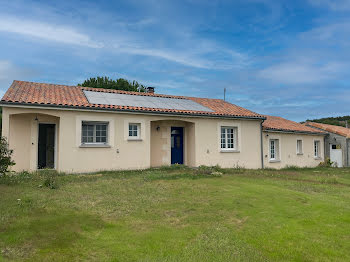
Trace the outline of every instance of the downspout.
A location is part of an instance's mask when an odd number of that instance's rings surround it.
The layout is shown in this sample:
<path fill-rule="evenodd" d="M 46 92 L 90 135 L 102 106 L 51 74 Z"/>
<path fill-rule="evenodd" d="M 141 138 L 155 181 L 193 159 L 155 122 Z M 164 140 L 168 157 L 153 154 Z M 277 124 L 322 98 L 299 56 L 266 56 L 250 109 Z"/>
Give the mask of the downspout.
<path fill-rule="evenodd" d="M 262 127 L 264 120 L 262 120 L 262 122 L 260 124 L 260 132 L 261 148 L 261 168 L 264 169 L 264 158 L 263 154 L 264 156 L 263 149 L 263 125 Z"/>
<path fill-rule="evenodd" d="M 350 138 L 349 138 L 347 139 L 346 140 L 346 148 L 347 162 L 347 167 L 349 167 L 350 165 L 349 161 L 350 157 L 349 155 L 350 151 L 350 146 L 349 141 L 350 143 Z"/>

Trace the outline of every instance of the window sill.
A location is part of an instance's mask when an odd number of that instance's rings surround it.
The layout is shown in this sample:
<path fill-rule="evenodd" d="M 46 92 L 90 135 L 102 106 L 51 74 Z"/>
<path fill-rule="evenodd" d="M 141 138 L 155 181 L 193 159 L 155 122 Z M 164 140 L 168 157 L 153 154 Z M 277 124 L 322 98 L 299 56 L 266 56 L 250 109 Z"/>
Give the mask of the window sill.
<path fill-rule="evenodd" d="M 269 163 L 277 163 L 281 162 L 281 160 L 269 160 Z"/>
<path fill-rule="evenodd" d="M 315 160 L 322 160 L 322 158 L 320 157 L 314 157 Z"/>
<path fill-rule="evenodd" d="M 111 146 L 107 144 L 82 144 L 78 147 L 83 148 L 110 148 Z"/>
<path fill-rule="evenodd" d="M 235 149 L 229 150 L 222 149 L 221 148 L 220 153 L 240 153 L 240 151 L 238 150 L 233 150 Z"/>
<path fill-rule="evenodd" d="M 127 141 L 142 141 L 142 139 L 140 138 L 128 138 Z"/>
<path fill-rule="evenodd" d="M 303 153 L 297 153 L 297 155 L 303 155 Z"/>

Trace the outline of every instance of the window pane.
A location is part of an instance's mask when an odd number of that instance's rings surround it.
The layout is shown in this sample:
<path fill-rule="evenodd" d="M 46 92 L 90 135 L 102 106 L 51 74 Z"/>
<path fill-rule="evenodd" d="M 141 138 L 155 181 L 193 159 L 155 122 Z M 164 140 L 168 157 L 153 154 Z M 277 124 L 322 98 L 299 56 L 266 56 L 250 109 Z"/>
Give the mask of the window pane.
<path fill-rule="evenodd" d="M 221 148 L 226 149 L 235 149 L 236 147 L 236 129 L 238 128 L 232 127 L 221 127 L 221 131 L 220 138 Z"/>
<path fill-rule="evenodd" d="M 106 143 L 107 141 L 107 124 L 96 123 L 96 124 L 89 122 L 91 123 L 83 123 L 82 126 L 82 143 Z"/>
<path fill-rule="evenodd" d="M 140 126 L 139 124 L 129 124 L 129 136 L 132 137 L 138 137 L 138 134 Z"/>

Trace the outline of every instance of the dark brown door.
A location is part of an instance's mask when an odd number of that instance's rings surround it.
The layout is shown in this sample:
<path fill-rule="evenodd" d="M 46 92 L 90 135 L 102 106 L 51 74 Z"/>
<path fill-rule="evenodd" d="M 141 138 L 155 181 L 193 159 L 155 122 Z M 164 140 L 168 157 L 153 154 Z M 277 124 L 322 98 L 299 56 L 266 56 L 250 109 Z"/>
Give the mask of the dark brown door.
<path fill-rule="evenodd" d="M 38 169 L 42 169 L 46 168 L 53 169 L 55 166 L 55 124 L 39 124 L 39 129 L 38 150 Z"/>

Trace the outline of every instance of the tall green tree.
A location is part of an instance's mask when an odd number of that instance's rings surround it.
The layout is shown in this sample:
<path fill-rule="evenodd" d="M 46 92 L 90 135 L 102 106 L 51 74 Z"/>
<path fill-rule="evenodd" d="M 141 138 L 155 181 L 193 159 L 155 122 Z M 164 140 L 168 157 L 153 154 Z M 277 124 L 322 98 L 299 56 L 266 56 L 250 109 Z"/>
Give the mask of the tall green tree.
<path fill-rule="evenodd" d="M 105 77 L 93 77 L 86 80 L 81 84 L 78 84 L 78 86 L 88 87 L 99 88 L 111 89 L 129 91 L 140 92 L 144 92 L 146 91 L 146 87 L 144 85 L 140 84 L 136 81 L 129 81 L 125 79 L 121 78 L 114 80 L 108 77 L 104 76 Z"/>

